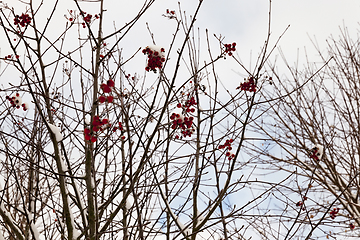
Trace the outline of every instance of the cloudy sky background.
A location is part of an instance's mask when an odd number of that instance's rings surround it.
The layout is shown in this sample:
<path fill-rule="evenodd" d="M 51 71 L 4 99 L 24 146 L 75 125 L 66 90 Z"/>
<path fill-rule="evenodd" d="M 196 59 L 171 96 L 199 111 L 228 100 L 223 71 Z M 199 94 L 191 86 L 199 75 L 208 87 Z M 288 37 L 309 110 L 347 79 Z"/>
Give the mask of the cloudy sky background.
<path fill-rule="evenodd" d="M 290 0 L 272 0 L 271 37 L 270 45 L 271 47 L 289 24 L 291 26 L 281 40 L 279 45 L 290 64 L 296 61 L 298 52 L 300 57 L 300 63 L 305 61 L 304 56 L 304 46 L 306 48 L 310 61 L 318 61 L 315 49 L 312 45 L 310 38 L 317 39 L 320 49 L 326 50 L 326 40 L 332 34 L 336 40 L 340 34 L 340 27 L 346 26 L 352 36 L 356 36 L 358 27 L 358 15 L 360 8 L 360 0 L 304 0 L 300 1 Z M 269 4 L 268 0 L 205 0 L 197 19 L 197 26 L 200 30 L 200 38 L 205 41 L 205 29 L 209 30 L 210 37 L 214 40 L 213 34 L 226 37 L 224 42 L 236 42 L 239 56 L 246 67 L 250 67 L 250 62 L 254 63 L 267 34 Z M 124 48 L 124 53 L 131 53 L 136 49 L 151 44 L 151 39 L 145 23 L 148 22 L 158 44 L 168 47 L 176 22 L 165 19 L 162 15 L 168 9 L 178 11 L 178 1 L 172 0 L 158 0 L 136 25 L 130 36 L 122 42 L 120 47 Z M 107 11 L 105 15 L 107 23 L 114 22 L 118 28 L 125 22 L 129 21 L 137 12 L 143 1 L 119 1 L 105 1 L 105 7 Z M 56 12 L 56 21 L 53 20 L 49 33 L 57 32 L 65 27 L 67 10 L 76 9 L 74 2 L 70 0 L 62 0 Z M 188 15 L 192 15 L 198 2 L 194 0 L 181 0 L 181 7 Z M 90 13 L 96 14 L 98 3 L 81 2 L 81 7 Z M 54 1 L 45 1 L 39 16 L 46 16 L 53 8 Z M 12 5 L 17 13 L 24 9 L 24 5 L 15 0 L 6 0 L 2 2 Z M 1 54 L 5 56 L 6 48 L 6 40 L 1 32 L 0 40 Z M 107 24 L 104 33 L 109 33 L 114 29 L 114 25 Z M 280 53 L 276 50 L 272 57 L 274 58 Z M 234 67 L 228 62 L 229 68 Z"/>

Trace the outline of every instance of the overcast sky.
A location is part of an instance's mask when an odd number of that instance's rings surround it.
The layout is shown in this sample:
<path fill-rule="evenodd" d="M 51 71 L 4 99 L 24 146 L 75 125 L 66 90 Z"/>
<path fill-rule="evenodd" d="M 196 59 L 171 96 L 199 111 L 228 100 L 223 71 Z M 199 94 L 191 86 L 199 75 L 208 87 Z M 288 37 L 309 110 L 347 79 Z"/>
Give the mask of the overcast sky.
<path fill-rule="evenodd" d="M 271 24 L 272 39 L 270 43 L 274 43 L 289 24 L 290 27 L 280 42 L 280 46 L 290 63 L 295 61 L 298 49 L 302 57 L 306 46 L 310 60 L 316 61 L 316 52 L 309 37 L 316 38 L 321 49 L 325 50 L 326 46 L 325 40 L 332 34 L 337 39 L 340 33 L 339 27 L 345 25 L 353 36 L 356 36 L 358 26 L 358 14 L 360 10 L 360 0 L 355 0 L 273 0 Z M 268 0 L 205 0 L 198 16 L 197 25 L 200 29 L 201 38 L 204 39 L 206 29 L 208 29 L 211 37 L 215 34 L 225 36 L 225 42 L 237 42 L 237 49 L 242 61 L 249 65 L 251 52 L 253 62 L 256 56 L 264 42 L 267 32 L 269 4 Z M 133 46 L 129 53 L 138 48 L 151 44 L 151 39 L 147 30 L 145 22 L 148 22 L 158 44 L 168 46 L 176 23 L 164 19 L 161 15 L 168 9 L 178 10 L 178 0 L 158 0 L 140 21 L 133 32 L 133 37 L 129 39 L 120 47 Z M 106 0 L 104 5 L 107 9 L 106 16 L 109 23 L 115 21 L 118 27 L 132 18 L 142 4 L 143 0 L 129 1 Z M 58 8 L 58 21 L 54 22 L 56 29 L 64 29 L 66 21 L 64 17 L 68 10 L 77 8 L 72 0 L 62 0 Z M 193 14 L 198 1 L 194 0 L 181 0 L 181 7 L 189 15 Z M 96 13 L 98 4 L 81 2 L 81 6 L 88 12 Z M 10 6 L 14 6 L 16 12 L 21 12 L 23 9 L 17 0 L 3 0 Z M 49 13 L 54 2 L 47 0 L 44 4 L 43 11 L 45 15 Z M 1 54 L 4 55 L 4 47 L 6 39 L 0 37 Z M 108 32 L 113 30 L 113 24 L 107 24 Z M 277 55 L 279 51 L 275 51 L 273 57 Z"/>

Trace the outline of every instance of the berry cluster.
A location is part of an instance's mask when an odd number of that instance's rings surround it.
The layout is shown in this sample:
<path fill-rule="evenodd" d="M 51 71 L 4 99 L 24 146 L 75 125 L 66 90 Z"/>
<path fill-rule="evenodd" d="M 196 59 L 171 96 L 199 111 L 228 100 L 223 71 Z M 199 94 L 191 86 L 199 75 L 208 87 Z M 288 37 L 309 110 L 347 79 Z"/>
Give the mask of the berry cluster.
<path fill-rule="evenodd" d="M 339 208 L 334 208 L 330 213 L 330 215 L 331 219 L 335 219 L 336 216 L 339 212 Z"/>
<path fill-rule="evenodd" d="M 86 14 L 86 12 L 82 12 L 83 16 L 84 16 L 83 18 L 84 22 L 82 24 L 83 28 L 86 28 L 86 22 L 90 24 L 91 22 L 91 20 L 93 16 L 90 14 Z M 97 14 L 95 14 L 95 18 L 98 19 L 99 19 L 100 16 Z M 68 19 L 71 21 L 73 20 Z"/>
<path fill-rule="evenodd" d="M 99 102 L 102 103 L 106 102 L 111 103 L 113 102 L 114 97 L 110 95 L 111 96 L 104 97 L 106 96 L 101 95 L 99 98 Z"/>
<path fill-rule="evenodd" d="M 108 118 L 107 120 L 106 118 L 101 120 L 99 116 L 94 116 L 92 124 L 93 126 L 93 132 L 103 131 L 104 130 L 106 126 L 110 125 L 109 122 Z"/>
<path fill-rule="evenodd" d="M 145 68 L 146 71 L 152 71 L 155 73 L 157 72 L 156 68 L 162 69 L 162 65 L 165 60 L 165 52 L 164 48 L 161 48 L 157 46 L 149 46 L 142 50 L 142 52 L 148 56 L 147 66 Z"/>
<path fill-rule="evenodd" d="M 197 104 L 194 97 L 191 97 L 190 100 L 187 100 L 184 107 L 185 107 L 185 110 L 187 113 L 192 112 L 192 113 L 195 112 L 195 108 L 191 107 L 194 106 Z M 179 109 L 181 106 L 180 102 L 177 106 Z"/>
<path fill-rule="evenodd" d="M 69 10 L 69 12 L 71 16 L 70 18 L 67 19 L 71 22 L 74 21 L 75 17 L 73 14 L 73 10 Z"/>
<path fill-rule="evenodd" d="M 225 144 L 221 145 L 220 144 L 218 148 L 221 150 L 222 149 L 226 149 L 226 151 L 227 151 L 225 155 L 229 158 L 227 159 L 230 160 L 234 158 L 235 156 L 236 155 L 231 152 L 232 148 L 231 144 L 232 144 L 234 140 L 233 139 L 229 139 L 225 141 Z"/>
<path fill-rule="evenodd" d="M 91 14 L 87 14 L 83 19 L 85 20 L 83 21 L 90 23 L 91 21 L 92 15 Z M 84 14 L 86 14 L 85 12 Z"/>
<path fill-rule="evenodd" d="M 169 9 L 166 9 L 166 13 L 169 14 L 174 15 L 175 13 L 175 11 L 173 10 L 170 11 Z"/>
<path fill-rule="evenodd" d="M 125 77 L 126 79 L 130 79 L 131 78 L 131 80 L 135 80 L 136 77 L 135 76 L 131 77 L 132 76 L 129 74 L 126 75 L 125 73 Z"/>
<path fill-rule="evenodd" d="M 236 44 L 235 42 L 231 44 L 224 44 L 225 48 L 225 53 L 226 53 L 230 56 L 232 56 L 232 52 L 235 51 L 236 51 Z"/>
<path fill-rule="evenodd" d="M 103 91 L 105 93 L 110 93 L 115 84 L 113 80 L 111 79 L 109 79 L 106 84 L 104 83 L 100 85 L 100 87 Z M 99 100 L 100 103 L 109 102 L 107 103 L 112 103 L 114 98 L 114 97 L 110 95 L 106 97 L 107 96 L 101 95 L 98 100 Z"/>
<path fill-rule="evenodd" d="M 6 97 L 6 98 L 11 104 L 13 108 L 21 109 L 19 108 L 22 107 L 24 111 L 27 111 L 28 109 L 28 104 L 26 103 L 22 103 L 22 98 L 21 98 L 19 93 L 16 93 L 15 95 L 11 97 L 7 96 Z"/>
<path fill-rule="evenodd" d="M 248 80 L 240 84 L 240 86 L 235 89 L 240 89 L 244 91 L 256 92 L 256 86 L 255 79 L 253 77 L 249 77 Z"/>
<path fill-rule="evenodd" d="M 4 57 L 5 60 L 9 60 L 12 59 L 12 55 L 8 55 Z M 19 55 L 15 55 L 16 59 L 19 59 Z"/>
<path fill-rule="evenodd" d="M 14 21 L 14 25 L 16 25 L 20 24 L 21 27 L 24 27 L 31 23 L 31 18 L 28 14 L 24 14 L 24 12 L 21 16 L 17 15 L 15 16 Z"/>
<path fill-rule="evenodd" d="M 113 132 L 117 131 L 119 129 L 121 131 L 123 131 L 124 130 L 121 122 L 119 122 L 119 127 L 115 127 L 113 128 Z"/>
<path fill-rule="evenodd" d="M 181 114 L 175 113 L 171 113 L 173 114 L 169 117 L 172 121 L 172 126 L 171 128 L 175 130 L 176 129 L 178 128 L 181 129 L 181 133 L 183 137 L 187 137 L 187 136 L 191 137 L 192 134 L 195 130 L 192 126 L 194 118 L 192 117 L 185 117 Z M 179 137 L 177 134 L 174 138 L 179 139 Z"/>
<path fill-rule="evenodd" d="M 196 130 L 192 127 L 194 118 L 190 116 L 191 117 L 185 117 L 180 113 L 181 114 L 175 113 L 171 113 L 173 114 L 169 117 L 172 121 L 172 129 L 174 129 L 174 130 L 179 127 L 179 129 L 182 129 L 181 133 L 183 137 L 187 137 L 187 136 L 191 137 L 192 133 Z M 182 108 L 183 112 L 187 113 L 186 114 L 195 112 L 195 108 L 191 107 L 197 104 L 194 97 L 191 97 L 190 99 L 186 101 L 184 105 L 180 103 L 177 104 L 177 108 Z M 174 138 L 178 139 L 180 138 L 177 134 Z"/>
<path fill-rule="evenodd" d="M 86 12 L 83 13 L 85 17 L 84 16 L 83 19 L 85 22 L 82 22 L 82 27 L 85 28 L 86 28 L 86 21 L 88 23 L 92 22 L 91 21 L 92 15 L 90 14 L 88 14 L 85 16 Z"/>
<path fill-rule="evenodd" d="M 101 132 L 105 130 L 105 128 L 111 126 L 108 119 L 100 119 L 100 117 L 99 116 L 95 116 L 93 117 L 92 126 L 93 126 L 92 131 L 88 128 L 85 128 L 84 130 L 85 140 L 93 142 L 96 142 L 97 140 L 96 134 L 95 136 L 94 133 L 101 131 Z M 92 133 L 94 134 L 91 134 Z"/>
<path fill-rule="evenodd" d="M 97 138 L 96 137 L 91 135 L 91 132 L 89 128 L 85 128 L 84 131 L 85 140 L 87 141 L 96 142 L 97 140 Z"/>
<path fill-rule="evenodd" d="M 317 161 L 319 161 L 319 157 L 320 155 L 319 148 L 317 147 L 313 147 L 315 148 L 311 149 L 311 151 L 309 155 L 309 157 Z"/>

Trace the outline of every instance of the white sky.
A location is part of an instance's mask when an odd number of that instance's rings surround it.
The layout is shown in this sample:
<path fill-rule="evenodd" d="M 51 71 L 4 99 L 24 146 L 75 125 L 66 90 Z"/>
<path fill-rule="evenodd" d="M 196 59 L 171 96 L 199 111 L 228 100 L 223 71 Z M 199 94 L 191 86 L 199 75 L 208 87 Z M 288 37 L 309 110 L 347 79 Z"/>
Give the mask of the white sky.
<path fill-rule="evenodd" d="M 296 56 L 298 47 L 301 54 L 305 45 L 308 51 L 313 50 L 309 36 L 316 37 L 321 48 L 325 49 L 326 45 L 324 41 L 332 34 L 336 37 L 340 34 L 339 27 L 345 23 L 351 33 L 355 33 L 358 26 L 358 15 L 360 8 L 360 1 L 356 0 L 273 0 L 272 7 L 272 33 L 274 42 L 287 26 L 292 25 L 280 43 L 281 47 L 289 58 Z M 266 34 L 269 0 L 204 0 L 203 6 L 198 17 L 198 25 L 204 36 L 205 28 L 209 29 L 209 33 L 225 36 L 228 41 L 238 43 L 237 49 L 245 63 L 249 58 L 251 49 L 254 56 L 259 50 L 265 38 Z M 172 24 L 161 16 L 167 8 L 178 10 L 178 0 L 158 0 L 138 25 L 137 31 L 132 43 L 144 47 L 150 39 L 144 22 L 148 22 L 159 44 L 168 45 L 168 37 L 173 31 Z M 143 0 L 129 1 L 106 0 L 105 4 L 110 22 L 116 21 L 118 27 L 133 16 L 137 8 L 142 5 Z M 62 0 L 58 10 L 60 12 L 56 27 L 64 28 L 65 19 L 63 17 L 67 9 L 76 9 L 72 0 Z M 198 1 L 192 0 L 181 0 L 182 10 L 186 10 L 188 14 L 192 14 Z M 19 3 L 15 0 L 4 0 L 3 2 L 15 7 L 15 12 Z M 97 3 L 80 3 L 86 9 L 92 8 Z M 56 2 L 47 0 L 44 5 L 48 12 L 51 8 L 46 8 L 48 3 Z M 6 39 L 0 38 L 1 49 L 5 43 Z M 109 31 L 113 26 L 109 25 Z M 164 43 L 160 42 L 164 39 Z"/>

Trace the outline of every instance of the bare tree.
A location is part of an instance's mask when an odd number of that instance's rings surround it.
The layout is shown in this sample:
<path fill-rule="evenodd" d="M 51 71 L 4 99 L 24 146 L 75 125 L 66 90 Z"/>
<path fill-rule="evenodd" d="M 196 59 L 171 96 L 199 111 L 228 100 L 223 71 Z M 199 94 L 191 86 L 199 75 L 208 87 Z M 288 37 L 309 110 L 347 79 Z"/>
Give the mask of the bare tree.
<path fill-rule="evenodd" d="M 286 229 L 284 239 L 290 239 L 296 236 L 302 239 L 329 238 L 360 237 L 357 229 L 360 224 L 359 185 L 359 119 L 359 93 L 359 41 L 351 39 L 346 29 L 344 29 L 340 40 L 330 39 L 326 54 L 318 46 L 318 52 L 324 62 L 316 64 L 309 62 L 306 68 L 302 71 L 287 64 L 291 77 L 287 78 L 276 71 L 276 67 L 270 64 L 269 79 L 261 92 L 264 101 L 270 100 L 264 109 L 269 109 L 261 118 L 253 122 L 252 129 L 255 133 L 260 135 L 249 148 L 249 153 L 255 156 L 260 156 L 257 162 L 266 166 L 268 170 L 282 172 L 296 172 L 295 176 L 287 189 L 283 189 L 284 202 L 278 209 L 286 219 Z M 284 208 L 288 209 L 284 215 Z"/>
<path fill-rule="evenodd" d="M 258 97 L 261 87 L 263 67 L 272 51 L 268 49 L 270 29 L 254 70 L 246 69 L 235 55 L 236 43 L 219 37 L 209 38 L 207 31 L 206 45 L 202 46 L 195 24 L 199 12 L 204 1 L 199 1 L 191 17 L 180 10 L 164 10 L 164 17 L 176 23 L 170 43 L 166 46 L 157 46 L 153 37 L 153 44 L 128 50 L 131 54 L 124 53 L 121 45 L 138 22 L 153 5 L 154 0 L 146 0 L 132 20 L 108 34 L 104 34 L 104 26 L 114 19 L 107 19 L 103 0 L 88 3 L 98 7 L 98 13 L 90 13 L 83 1 L 75 0 L 73 6 L 65 14 L 64 29 L 51 29 L 58 35 L 48 35 L 49 27 L 57 18 L 60 1 L 48 1 L 53 10 L 47 15 L 41 12 L 44 2 L 36 4 L 32 1 L 24 4 L 25 10 L 21 12 L 6 5 L 2 5 L 0 21 L 3 33 L 12 52 L 2 58 L 2 79 L 9 72 L 20 80 L 2 85 L 0 109 L 1 171 L 2 180 L 0 210 L 2 229 L 0 239 L 165 239 L 247 239 L 257 233 L 264 237 L 264 230 L 271 225 L 264 214 L 268 197 L 285 183 L 293 173 L 276 182 L 252 178 L 255 169 L 243 150 L 248 125 L 264 113 L 261 108 L 263 99 Z M 242 69 L 245 79 L 237 88 L 230 89 L 217 70 L 217 63 L 224 60 L 236 61 Z M 146 62 L 134 74 L 128 70 L 128 64 L 140 57 Z M 269 238 L 277 239 L 278 233 L 273 233 Z M 154 36 L 149 25 L 149 36 Z"/>

